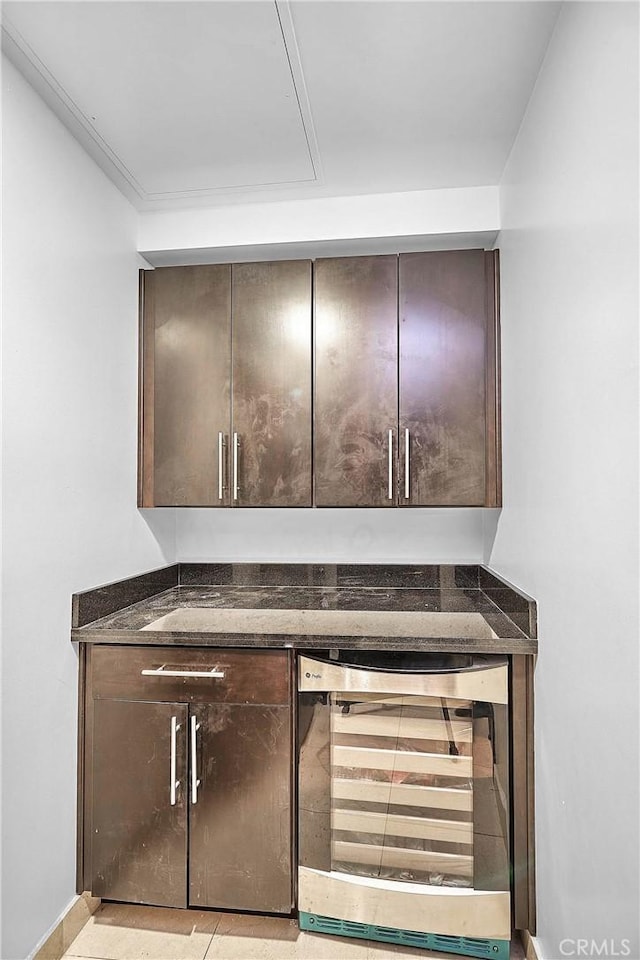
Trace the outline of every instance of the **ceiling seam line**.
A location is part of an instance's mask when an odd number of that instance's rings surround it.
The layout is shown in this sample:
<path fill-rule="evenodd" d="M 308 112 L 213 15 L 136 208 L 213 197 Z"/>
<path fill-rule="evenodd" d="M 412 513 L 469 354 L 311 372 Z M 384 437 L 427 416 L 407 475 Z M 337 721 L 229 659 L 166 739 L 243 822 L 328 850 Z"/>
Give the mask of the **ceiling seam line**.
<path fill-rule="evenodd" d="M 280 11 L 280 6 L 289 10 L 289 20 L 293 31 L 293 23 L 287 0 L 274 0 L 274 4 L 290 74 L 295 95 L 308 153 L 314 175 L 315 182 L 319 181 L 319 172 L 317 168 L 314 152 L 318 152 L 319 161 L 319 152 L 308 97 L 305 97 L 308 105 L 310 121 L 313 133 L 313 143 L 316 151 L 313 150 L 297 85 L 289 49 Z M 297 59 L 300 65 L 300 70 L 302 75 L 302 65 L 299 55 Z M 302 79 L 304 85 L 304 77 Z"/>

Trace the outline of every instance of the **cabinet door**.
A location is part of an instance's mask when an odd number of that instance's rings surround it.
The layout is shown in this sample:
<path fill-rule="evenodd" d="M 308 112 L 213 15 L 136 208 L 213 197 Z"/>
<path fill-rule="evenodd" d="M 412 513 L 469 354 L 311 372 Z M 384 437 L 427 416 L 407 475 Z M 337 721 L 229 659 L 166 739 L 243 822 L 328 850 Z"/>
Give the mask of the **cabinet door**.
<path fill-rule="evenodd" d="M 220 435 L 227 439 L 230 425 L 231 303 L 231 265 L 165 267 L 143 272 L 142 369 L 140 479 L 139 506 L 220 506 L 228 502 L 225 468 L 227 447 L 220 458 Z"/>
<path fill-rule="evenodd" d="M 400 405 L 401 505 L 456 506 L 496 505 L 495 321 L 491 285 L 486 282 L 486 267 L 493 263 L 493 255 L 477 249 L 400 255 Z"/>
<path fill-rule="evenodd" d="M 187 890 L 187 833 L 186 766 L 187 706 L 181 704 L 100 700 L 93 703 L 92 795 L 91 820 L 91 890 L 94 896 L 109 899 L 168 906 L 185 907 Z"/>
<path fill-rule="evenodd" d="M 189 906 L 283 913 L 289 913 L 292 908 L 291 780 L 292 775 L 291 722 L 290 706 L 220 704 L 192 706 L 190 727 L 200 726 L 192 733 L 192 768 L 200 785 L 190 784 Z"/>
<path fill-rule="evenodd" d="M 231 446 L 233 503 L 249 506 L 311 506 L 311 261 L 288 261 L 233 265 L 233 317 L 232 332 L 233 374 L 233 435 Z"/>
<path fill-rule="evenodd" d="M 315 269 L 315 406 L 314 424 L 315 502 L 317 506 L 393 506 L 396 502 L 395 468 L 397 451 L 398 400 L 397 395 L 397 256 L 318 259 Z"/>

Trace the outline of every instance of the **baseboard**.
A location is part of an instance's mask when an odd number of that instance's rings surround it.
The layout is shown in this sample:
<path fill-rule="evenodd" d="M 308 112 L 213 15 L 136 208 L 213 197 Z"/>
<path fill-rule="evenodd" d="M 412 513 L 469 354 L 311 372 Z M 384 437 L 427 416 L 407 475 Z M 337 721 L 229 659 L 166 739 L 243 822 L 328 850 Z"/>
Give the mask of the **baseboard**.
<path fill-rule="evenodd" d="M 539 943 L 537 939 L 530 934 L 528 930 L 521 930 L 520 934 L 525 954 L 525 960 L 544 960 L 539 948 Z"/>
<path fill-rule="evenodd" d="M 78 934 L 101 903 L 100 899 L 95 898 L 86 892 L 72 900 L 56 921 L 52 927 L 38 943 L 30 955 L 28 960 L 60 960 Z"/>

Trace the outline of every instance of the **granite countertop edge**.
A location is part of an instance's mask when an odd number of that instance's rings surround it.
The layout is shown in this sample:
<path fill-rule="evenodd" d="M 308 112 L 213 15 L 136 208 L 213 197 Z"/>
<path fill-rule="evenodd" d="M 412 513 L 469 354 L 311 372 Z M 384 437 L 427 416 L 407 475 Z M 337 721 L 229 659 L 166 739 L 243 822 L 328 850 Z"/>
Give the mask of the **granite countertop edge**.
<path fill-rule="evenodd" d="M 245 570 L 255 576 L 255 568 L 243 565 L 229 566 L 234 572 L 240 571 L 241 583 L 208 583 L 202 577 L 203 565 L 174 565 L 73 595 L 71 641 L 82 643 L 177 646 L 208 646 L 308 650 L 341 647 L 345 649 L 385 649 L 494 654 L 537 654 L 536 602 L 486 566 L 394 567 L 373 565 L 347 568 L 347 573 L 365 571 L 368 582 L 339 585 L 290 586 L 244 579 Z M 191 630 L 152 627 L 166 614 L 182 606 L 253 611 L 269 609 L 295 613 L 303 609 L 335 609 L 363 611 L 415 612 L 433 610 L 443 613 L 480 613 L 492 630 L 489 637 L 481 630 L 456 637 L 455 630 L 444 636 L 425 635 L 386 635 L 384 629 L 357 634 L 296 632 L 294 622 L 291 630 L 268 632 L 251 629 L 218 628 Z M 269 576 L 279 578 L 295 568 L 264 567 Z M 300 564 L 293 572 L 297 575 L 326 569 Z M 218 577 L 227 565 L 204 565 Z M 428 578 L 436 570 L 444 582 L 437 587 Z M 189 582 L 189 574 L 195 569 L 200 583 Z"/>
<path fill-rule="evenodd" d="M 536 639 L 523 637 L 504 638 L 434 637 L 425 638 L 407 637 L 388 637 L 377 635 L 352 636 L 300 634 L 258 634 L 203 631 L 198 632 L 100 629 L 85 627 L 71 629 L 71 640 L 75 642 L 127 645 L 194 646 L 232 647 L 306 650 L 335 648 L 350 649 L 372 649 L 447 652 L 462 652 L 485 654 L 537 654 L 538 646 Z"/>

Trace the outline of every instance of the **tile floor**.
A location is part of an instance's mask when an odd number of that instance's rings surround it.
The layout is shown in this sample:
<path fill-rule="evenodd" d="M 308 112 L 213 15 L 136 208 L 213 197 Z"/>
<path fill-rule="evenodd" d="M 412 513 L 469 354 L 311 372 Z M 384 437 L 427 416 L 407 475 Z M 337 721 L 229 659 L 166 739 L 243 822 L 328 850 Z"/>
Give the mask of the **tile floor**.
<path fill-rule="evenodd" d="M 364 941 L 312 934 L 299 930 L 295 921 L 284 918 L 251 916 L 116 904 L 103 904 L 89 920 L 63 956 L 69 960 L 456 960 L 455 955 L 431 952 Z M 512 946 L 511 960 L 525 960 L 519 943 Z"/>

